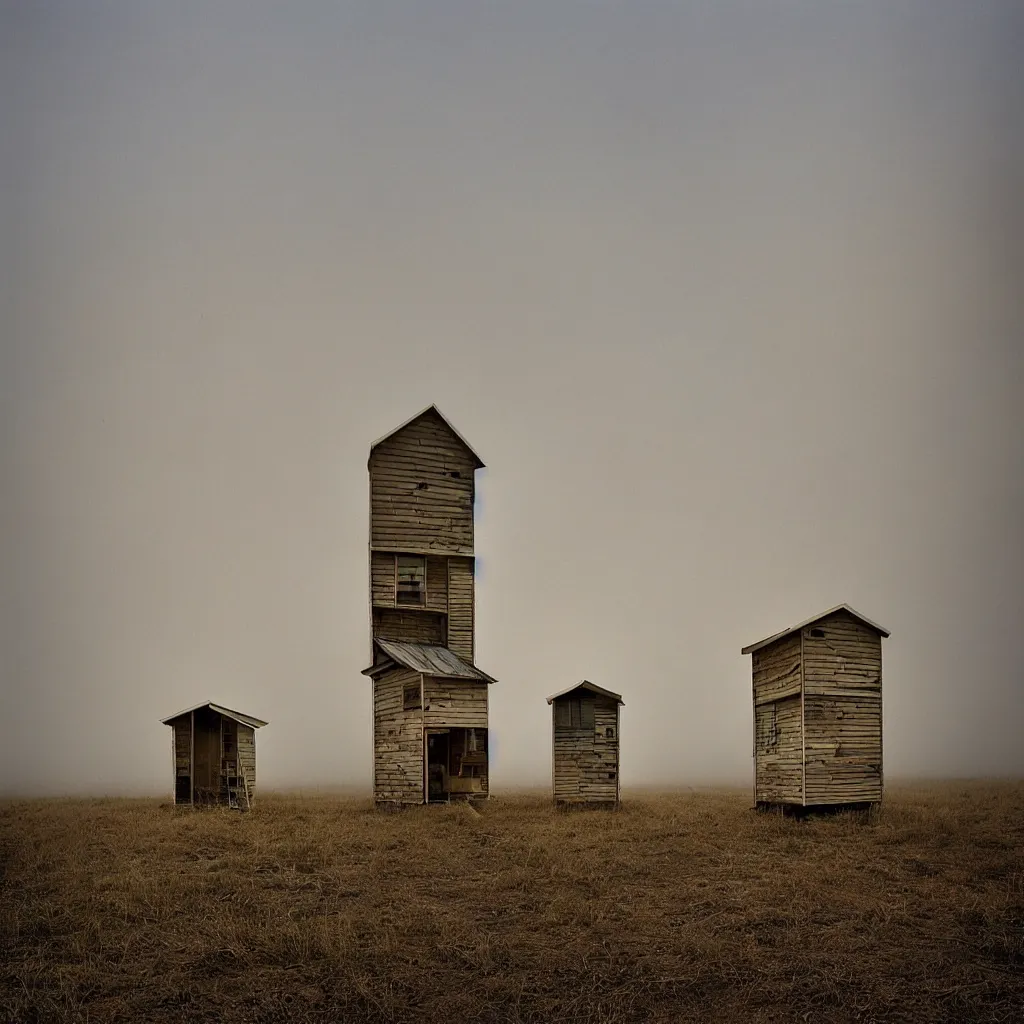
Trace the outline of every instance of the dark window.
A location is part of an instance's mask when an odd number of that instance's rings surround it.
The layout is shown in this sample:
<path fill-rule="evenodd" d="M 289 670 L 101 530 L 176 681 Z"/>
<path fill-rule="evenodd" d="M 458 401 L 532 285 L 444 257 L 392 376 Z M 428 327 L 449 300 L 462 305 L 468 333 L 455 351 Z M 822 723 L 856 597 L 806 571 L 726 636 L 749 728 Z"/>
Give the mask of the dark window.
<path fill-rule="evenodd" d="M 605 736 L 610 739 L 614 738 L 615 732 L 614 727 L 608 726 L 605 730 Z"/>
<path fill-rule="evenodd" d="M 595 709 L 593 700 L 588 698 L 577 698 L 573 699 L 563 699 L 555 704 L 555 728 L 578 730 L 591 730 L 595 728 Z"/>
<path fill-rule="evenodd" d="M 411 684 L 405 686 L 403 692 L 403 710 L 420 709 L 421 705 L 421 693 L 419 683 Z"/>
<path fill-rule="evenodd" d="M 819 628 L 813 628 L 809 631 L 809 635 L 814 638 L 824 638 L 825 634 L 824 630 Z"/>
<path fill-rule="evenodd" d="M 426 572 L 425 557 L 413 555 L 396 555 L 396 603 L 408 605 L 421 605 L 425 603 L 425 582 Z"/>
<path fill-rule="evenodd" d="M 451 477 L 455 479 L 461 479 L 461 475 L 460 471 L 452 471 L 450 474 Z"/>

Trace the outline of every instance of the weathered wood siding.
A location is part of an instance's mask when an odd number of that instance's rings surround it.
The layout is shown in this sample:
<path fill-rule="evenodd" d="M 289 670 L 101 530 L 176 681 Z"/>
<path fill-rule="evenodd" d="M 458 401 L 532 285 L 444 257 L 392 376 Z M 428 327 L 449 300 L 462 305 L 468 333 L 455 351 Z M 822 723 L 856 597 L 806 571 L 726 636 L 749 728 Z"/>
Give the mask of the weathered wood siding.
<path fill-rule="evenodd" d="M 807 805 L 878 801 L 882 798 L 882 755 L 881 636 L 845 611 L 841 611 L 803 630 L 804 715 Z"/>
<path fill-rule="evenodd" d="M 221 768 L 221 732 L 220 715 L 205 708 L 194 711 L 194 736 L 193 740 L 194 774 L 193 786 L 197 802 L 215 801 L 219 799 Z"/>
<path fill-rule="evenodd" d="M 395 668 L 376 679 L 373 684 L 374 726 L 374 800 L 411 804 L 423 803 L 423 712 L 419 708 L 407 710 L 403 707 L 403 692 L 406 685 L 420 687 L 419 674 L 404 668 Z"/>
<path fill-rule="evenodd" d="M 372 451 L 370 458 L 371 548 L 417 552 L 443 551 L 470 554 L 473 550 L 474 460 L 462 443 L 438 415 L 431 411 L 383 442 Z"/>
<path fill-rule="evenodd" d="M 248 787 L 250 800 L 254 798 L 255 793 L 256 775 L 255 730 L 241 723 L 237 723 L 237 753 L 239 769 Z M 244 807 L 244 793 L 239 793 L 240 802 Z"/>
<path fill-rule="evenodd" d="M 190 765 L 191 742 L 190 735 L 190 718 L 186 716 L 173 722 L 173 733 L 175 764 L 175 775 L 189 776 L 191 770 Z"/>
<path fill-rule="evenodd" d="M 559 698 L 552 705 L 553 720 L 553 796 L 557 803 L 617 802 L 618 797 L 619 746 L 618 707 L 616 702 L 584 691 Z M 572 701 L 579 701 L 580 717 L 570 711 Z M 612 736 L 606 735 L 611 728 Z"/>
<path fill-rule="evenodd" d="M 801 650 L 799 634 L 794 634 L 752 653 L 754 710 L 755 797 L 756 802 L 799 804 L 803 802 L 803 775 L 802 726 L 800 696 L 801 680 Z"/>
<path fill-rule="evenodd" d="M 395 572 L 395 558 L 393 553 L 372 551 L 371 556 L 371 591 L 373 604 L 392 607 L 396 604 L 395 597 L 396 581 Z"/>
<path fill-rule="evenodd" d="M 869 691 L 879 691 L 881 687 L 881 636 L 843 610 L 803 630 L 804 685 L 806 695 L 848 695 L 852 690 L 854 696 Z"/>
<path fill-rule="evenodd" d="M 803 770 L 802 766 L 800 697 L 797 693 L 781 700 L 759 704 L 755 708 L 755 801 L 767 803 L 802 803 Z"/>
<path fill-rule="evenodd" d="M 488 684 L 479 680 L 464 680 L 442 679 L 426 676 L 424 680 L 424 707 L 423 718 L 425 727 L 469 728 L 486 729 L 488 724 Z"/>
<path fill-rule="evenodd" d="M 373 608 L 373 635 L 380 638 L 407 642 L 444 645 L 446 638 L 445 618 L 444 614 L 404 609 Z"/>
<path fill-rule="evenodd" d="M 172 721 L 172 751 L 174 774 L 174 798 L 176 803 L 189 803 L 191 791 L 191 717 L 187 715 Z"/>
<path fill-rule="evenodd" d="M 474 664 L 474 558 L 448 558 L 448 599 L 447 645 L 455 654 Z"/>
<path fill-rule="evenodd" d="M 427 556 L 426 561 L 426 608 L 447 613 L 448 575 L 448 559 L 440 556 Z"/>

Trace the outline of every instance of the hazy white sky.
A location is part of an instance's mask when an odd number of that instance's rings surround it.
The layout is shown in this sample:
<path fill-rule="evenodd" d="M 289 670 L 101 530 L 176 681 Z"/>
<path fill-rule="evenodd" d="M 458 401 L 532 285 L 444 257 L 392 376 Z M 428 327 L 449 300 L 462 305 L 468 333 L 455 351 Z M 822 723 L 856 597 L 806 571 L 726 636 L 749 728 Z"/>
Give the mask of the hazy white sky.
<path fill-rule="evenodd" d="M 1010 1 L 601 3 L 0 3 L 0 683 L 0 784 L 6 792 L 105 792 L 171 788 L 168 714 L 208 698 L 270 720 L 258 737 L 260 785 L 370 783 L 367 574 L 368 444 L 434 401 L 489 464 L 478 478 L 478 664 L 492 675 L 493 787 L 550 780 L 548 695 L 583 676 L 624 694 L 622 783 L 751 780 L 750 666 L 740 647 L 843 600 L 893 631 L 884 645 L 886 775 L 1024 773 L 1024 682 L 1018 649 L 1024 603 L 1024 481 L 1021 198 L 1024 181 L 1024 11 Z"/>

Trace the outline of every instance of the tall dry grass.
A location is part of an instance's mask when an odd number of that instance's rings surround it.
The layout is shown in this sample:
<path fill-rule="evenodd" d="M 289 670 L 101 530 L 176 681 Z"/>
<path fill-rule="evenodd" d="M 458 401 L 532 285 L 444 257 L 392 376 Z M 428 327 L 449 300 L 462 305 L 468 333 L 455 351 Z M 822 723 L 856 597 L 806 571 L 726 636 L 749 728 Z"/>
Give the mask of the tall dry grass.
<path fill-rule="evenodd" d="M 495 797 L 480 816 L 460 805 L 380 815 L 365 800 L 263 796 L 253 812 L 185 811 L 154 800 L 8 801 L 1 805 L 0 1019 L 4 1021 L 281 1021 L 578 1022 L 665 1021 L 951 1022 L 1024 1020 L 1024 783 L 975 784 L 890 788 L 882 815 L 870 825 L 848 816 L 799 822 L 749 811 L 749 795 L 735 792 L 629 793 L 619 813 L 557 813 L 542 796 Z"/>

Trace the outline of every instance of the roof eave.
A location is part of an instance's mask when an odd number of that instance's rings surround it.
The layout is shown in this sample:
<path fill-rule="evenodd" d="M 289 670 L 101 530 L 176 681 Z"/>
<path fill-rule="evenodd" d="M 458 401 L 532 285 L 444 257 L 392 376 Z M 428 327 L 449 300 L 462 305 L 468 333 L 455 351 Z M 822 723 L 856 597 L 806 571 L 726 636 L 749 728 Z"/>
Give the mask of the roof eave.
<path fill-rule="evenodd" d="M 270 723 L 257 718 L 225 707 L 212 701 L 205 701 L 185 709 L 165 719 L 161 720 L 161 724 L 169 725 L 178 718 L 204 708 L 209 708 L 216 713 L 257 729 Z"/>
<path fill-rule="evenodd" d="M 614 700 L 620 705 L 624 706 L 624 701 L 622 696 L 604 688 L 598 686 L 587 680 L 582 680 L 545 699 L 550 706 L 553 701 L 570 693 L 578 689 L 584 689 L 599 696 L 603 696 Z"/>
<path fill-rule="evenodd" d="M 757 642 L 741 649 L 741 655 L 752 653 L 805 628 L 839 611 L 845 611 L 875 631 L 883 638 L 887 638 L 891 635 L 889 630 L 860 613 L 847 604 L 842 603 Z"/>

